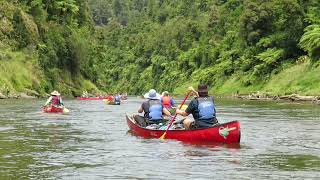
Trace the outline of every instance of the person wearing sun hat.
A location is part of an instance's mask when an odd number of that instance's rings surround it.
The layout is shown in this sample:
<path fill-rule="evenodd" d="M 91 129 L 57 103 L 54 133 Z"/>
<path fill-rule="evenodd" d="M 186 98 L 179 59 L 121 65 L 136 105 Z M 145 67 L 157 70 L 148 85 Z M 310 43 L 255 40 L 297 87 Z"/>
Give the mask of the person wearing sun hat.
<path fill-rule="evenodd" d="M 183 116 L 187 116 L 192 113 L 194 120 L 188 119 L 188 118 L 183 121 L 184 127 L 187 129 L 192 129 L 205 128 L 210 127 L 219 122 L 216 118 L 216 111 L 215 107 L 214 98 L 213 97 L 208 95 L 208 88 L 207 84 L 199 84 L 196 94 L 196 97 L 192 99 L 190 103 L 185 111 L 180 110 L 176 109 L 176 113 Z"/>
<path fill-rule="evenodd" d="M 164 114 L 168 116 L 170 116 L 171 115 L 169 111 L 165 108 L 163 106 L 161 103 L 160 98 L 161 96 L 154 89 L 150 89 L 149 92 L 144 95 L 144 98 L 148 99 L 147 101 L 143 102 L 143 103 L 138 110 L 139 113 L 143 113 L 144 111 L 144 118 L 151 124 L 158 124 L 164 122 L 163 115 Z"/>
<path fill-rule="evenodd" d="M 62 97 L 61 99 L 60 94 L 59 92 L 55 90 L 56 91 L 51 92 L 50 95 L 51 95 L 46 102 L 44 106 L 51 105 L 58 107 L 63 106 Z"/>

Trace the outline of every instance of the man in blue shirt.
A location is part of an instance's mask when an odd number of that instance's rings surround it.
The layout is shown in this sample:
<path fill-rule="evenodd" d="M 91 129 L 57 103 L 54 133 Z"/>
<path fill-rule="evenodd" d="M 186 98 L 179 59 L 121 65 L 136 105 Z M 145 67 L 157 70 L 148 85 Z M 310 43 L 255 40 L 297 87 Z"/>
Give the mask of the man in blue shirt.
<path fill-rule="evenodd" d="M 185 111 L 179 110 L 176 111 L 176 113 L 183 116 L 187 116 L 192 113 L 194 120 L 186 119 L 183 122 L 186 129 L 190 129 L 205 128 L 210 127 L 219 122 L 216 118 L 216 111 L 215 107 L 214 98 L 213 97 L 208 95 L 208 86 L 205 84 L 200 84 L 198 87 L 197 94 L 198 96 L 193 99 L 192 99 L 190 103 Z"/>

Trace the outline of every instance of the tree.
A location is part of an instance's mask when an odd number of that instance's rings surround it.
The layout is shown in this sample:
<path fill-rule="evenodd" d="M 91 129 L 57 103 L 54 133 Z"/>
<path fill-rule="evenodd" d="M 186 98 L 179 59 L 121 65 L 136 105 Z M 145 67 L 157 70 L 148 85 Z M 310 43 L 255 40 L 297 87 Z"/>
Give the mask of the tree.
<path fill-rule="evenodd" d="M 309 26 L 305 28 L 305 32 L 302 37 L 300 41 L 300 46 L 306 51 L 307 51 L 310 56 L 319 58 L 320 56 L 320 25 L 309 25 Z"/>

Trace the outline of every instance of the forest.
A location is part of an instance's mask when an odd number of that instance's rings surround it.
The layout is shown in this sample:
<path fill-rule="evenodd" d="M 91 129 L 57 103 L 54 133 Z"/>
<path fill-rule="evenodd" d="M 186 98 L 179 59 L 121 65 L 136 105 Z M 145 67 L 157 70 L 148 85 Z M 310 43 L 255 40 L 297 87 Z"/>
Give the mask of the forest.
<path fill-rule="evenodd" d="M 0 92 L 7 95 L 11 93 L 35 91 L 35 93 L 44 94 L 55 89 L 70 95 L 79 95 L 85 90 L 93 93 L 102 92 L 112 93 L 117 92 L 127 92 L 131 94 L 142 94 L 152 87 L 160 91 L 167 90 L 176 94 L 183 94 L 188 86 L 203 82 L 209 84 L 212 93 L 217 94 L 251 93 L 257 91 L 280 95 L 287 94 L 320 95 L 320 1 L 316 0 L 155 0 L 6 0 L 0 0 Z"/>

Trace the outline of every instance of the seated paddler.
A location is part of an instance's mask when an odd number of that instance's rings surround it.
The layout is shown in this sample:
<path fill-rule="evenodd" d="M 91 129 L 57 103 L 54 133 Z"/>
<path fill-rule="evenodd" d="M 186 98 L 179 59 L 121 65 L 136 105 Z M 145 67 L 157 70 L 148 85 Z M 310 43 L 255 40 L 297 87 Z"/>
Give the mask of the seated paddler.
<path fill-rule="evenodd" d="M 118 93 L 118 95 L 114 96 L 114 102 L 116 105 L 120 105 L 121 101 L 121 97 Z"/>
<path fill-rule="evenodd" d="M 161 101 L 162 105 L 167 109 L 168 109 L 170 113 L 174 113 L 175 110 L 173 108 L 175 103 L 172 97 L 170 96 L 168 91 L 164 91 L 162 94 Z"/>
<path fill-rule="evenodd" d="M 200 84 L 198 87 L 197 91 L 193 90 L 193 88 L 189 89 L 190 91 L 194 91 L 195 96 L 191 101 L 186 110 L 176 110 L 176 113 L 183 116 L 187 116 L 191 113 L 194 119 L 194 120 L 188 118 L 183 121 L 183 126 L 184 124 L 185 129 L 197 129 L 210 127 L 219 122 L 216 118 L 216 111 L 215 107 L 214 98 L 213 97 L 208 95 L 208 86 L 205 84 Z"/>
<path fill-rule="evenodd" d="M 148 99 L 147 101 L 143 102 L 141 106 L 138 110 L 139 113 L 143 113 L 144 111 L 144 117 L 146 121 L 150 124 L 156 124 L 163 123 L 164 121 L 163 114 L 169 116 L 171 116 L 170 112 L 163 106 L 160 100 L 160 94 L 157 93 L 156 90 L 152 89 L 149 92 L 144 95 L 144 98 Z"/>
<path fill-rule="evenodd" d="M 62 107 L 63 105 L 62 99 L 59 92 L 58 91 L 54 91 L 49 95 L 51 95 L 46 102 L 44 106 L 48 106 L 49 105 L 57 107 Z"/>

